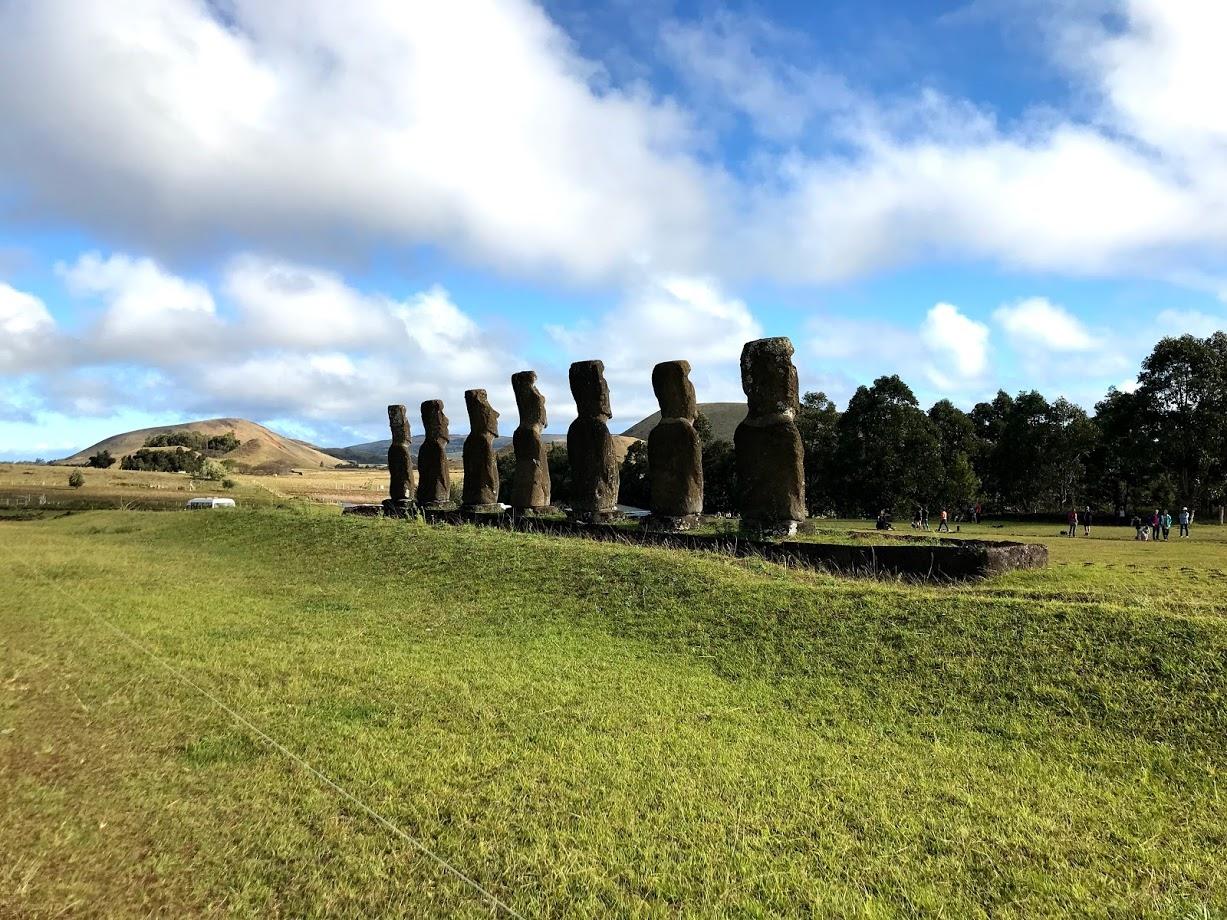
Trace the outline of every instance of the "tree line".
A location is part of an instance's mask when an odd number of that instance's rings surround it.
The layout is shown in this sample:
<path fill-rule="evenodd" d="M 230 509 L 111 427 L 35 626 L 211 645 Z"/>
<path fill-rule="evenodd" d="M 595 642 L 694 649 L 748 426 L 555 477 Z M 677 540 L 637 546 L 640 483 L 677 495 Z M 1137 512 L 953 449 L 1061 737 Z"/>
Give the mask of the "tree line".
<path fill-rule="evenodd" d="M 1110 389 L 1091 414 L 1063 397 L 1050 401 L 1034 389 L 1012 396 L 1003 391 L 965 412 L 944 398 L 925 411 L 908 385 L 895 374 L 858 388 L 843 412 L 822 392 L 806 392 L 796 416 L 805 454 L 807 504 L 810 515 L 873 516 L 882 510 L 904 515 L 919 507 L 965 511 L 978 504 L 995 513 L 1038 513 L 1087 506 L 1118 516 L 1153 508 L 1221 509 L 1227 502 L 1227 332 L 1201 338 L 1189 335 L 1162 339 L 1142 363 L 1136 390 Z M 735 512 L 736 471 L 732 444 L 712 438 L 706 418 L 696 422 L 704 444 L 705 512 Z M 645 508 L 650 504 L 646 443 L 632 445 L 622 465 L 620 502 Z M 555 446 L 549 454 L 555 500 L 567 500 L 569 471 L 565 447 Z M 505 456 L 500 473 L 508 483 L 515 459 Z"/>

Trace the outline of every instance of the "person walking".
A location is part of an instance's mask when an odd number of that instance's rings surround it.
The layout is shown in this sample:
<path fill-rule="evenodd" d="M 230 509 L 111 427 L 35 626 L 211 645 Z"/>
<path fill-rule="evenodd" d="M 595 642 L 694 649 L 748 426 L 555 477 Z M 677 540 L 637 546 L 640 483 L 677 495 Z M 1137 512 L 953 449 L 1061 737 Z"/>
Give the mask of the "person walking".
<path fill-rule="evenodd" d="M 1185 538 L 1189 537 L 1189 529 L 1190 517 L 1189 510 L 1186 505 L 1181 511 L 1178 519 L 1180 528 L 1179 532 L 1180 538 Z"/>
<path fill-rule="evenodd" d="M 1084 528 L 1084 535 L 1088 537 L 1091 535 L 1091 528 L 1093 520 L 1092 510 L 1088 504 L 1084 509 L 1082 521 Z"/>
<path fill-rule="evenodd" d="M 1135 513 L 1131 519 L 1131 523 L 1135 531 L 1135 540 L 1142 540 L 1143 538 L 1144 525 L 1140 517 Z"/>
<path fill-rule="evenodd" d="M 949 526 L 948 513 L 947 509 L 942 508 L 940 512 L 940 518 L 939 525 L 936 532 L 944 532 L 949 533 L 950 531 Z"/>
<path fill-rule="evenodd" d="M 1165 509 L 1161 517 L 1162 537 L 1163 541 L 1168 541 L 1172 522 L 1172 515 Z"/>
<path fill-rule="evenodd" d="M 1152 516 L 1151 523 L 1151 540 L 1158 540 L 1160 535 L 1161 523 L 1161 516 L 1159 510 L 1156 508 Z"/>
<path fill-rule="evenodd" d="M 922 530 L 928 531 L 929 527 L 929 512 L 927 506 L 923 506 L 921 510 L 921 524 Z"/>
<path fill-rule="evenodd" d="M 1068 521 L 1068 530 L 1067 537 L 1076 537 L 1078 521 L 1078 514 L 1075 507 L 1071 507 L 1067 515 Z"/>
<path fill-rule="evenodd" d="M 974 517 L 976 525 L 981 523 L 982 507 L 981 503 L 977 502 L 974 509 Z"/>

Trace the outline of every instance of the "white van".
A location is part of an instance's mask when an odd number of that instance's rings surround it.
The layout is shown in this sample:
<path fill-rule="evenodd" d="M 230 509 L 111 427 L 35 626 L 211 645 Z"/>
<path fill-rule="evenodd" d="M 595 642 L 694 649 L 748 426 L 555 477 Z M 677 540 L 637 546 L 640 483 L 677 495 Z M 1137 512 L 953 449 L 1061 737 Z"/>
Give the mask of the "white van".
<path fill-rule="evenodd" d="M 200 497 L 189 500 L 186 504 L 187 508 L 192 510 L 218 508 L 233 508 L 237 505 L 234 500 L 230 498 L 218 497 Z"/>

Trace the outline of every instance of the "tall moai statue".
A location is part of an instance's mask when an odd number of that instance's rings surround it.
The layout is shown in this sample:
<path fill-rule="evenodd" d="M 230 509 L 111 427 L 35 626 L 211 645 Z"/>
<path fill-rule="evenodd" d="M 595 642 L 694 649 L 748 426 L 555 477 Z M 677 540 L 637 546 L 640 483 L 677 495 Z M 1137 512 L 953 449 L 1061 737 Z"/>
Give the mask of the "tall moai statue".
<path fill-rule="evenodd" d="M 797 371 L 792 362 L 793 345 L 786 336 L 756 340 L 746 344 L 741 355 L 742 384 L 748 400 L 748 416 L 737 427 L 734 438 L 738 486 L 738 502 L 743 528 L 780 535 L 795 533 L 797 524 L 805 518 L 803 444 L 794 418 L 799 408 Z"/>
<path fill-rule="evenodd" d="M 612 417 L 608 386 L 605 380 L 603 363 L 598 360 L 574 362 L 569 369 L 569 381 L 579 415 L 568 429 L 567 445 L 572 477 L 571 515 L 578 521 L 595 522 L 610 520 L 615 516 L 619 485 L 619 472 L 613 439 L 606 423 Z"/>
<path fill-rule="evenodd" d="M 410 450 L 410 427 L 405 405 L 389 405 L 387 408 L 392 439 L 388 452 L 388 465 L 390 477 L 389 498 L 382 503 L 386 515 L 396 517 L 408 517 L 413 511 L 413 503 L 409 496 L 412 488 L 413 466 Z"/>
<path fill-rule="evenodd" d="M 648 440 L 648 456 L 652 519 L 654 525 L 677 530 L 689 529 L 698 521 L 703 503 L 702 443 L 694 425 L 698 412 L 694 387 L 689 378 L 690 366 L 686 360 L 659 362 L 652 371 L 652 384 L 661 409 L 661 420 L 650 432 Z"/>
<path fill-rule="evenodd" d="M 474 512 L 490 512 L 503 510 L 498 502 L 499 479 L 493 442 L 498 435 L 498 422 L 499 414 L 489 403 L 485 389 L 475 389 L 464 392 L 470 425 L 470 434 L 466 437 L 463 447 L 463 463 L 464 479 L 462 491 L 462 510 Z"/>
<path fill-rule="evenodd" d="M 441 400 L 429 400 L 421 403 L 421 414 L 424 430 L 424 440 L 418 452 L 418 482 L 416 496 L 418 505 L 427 509 L 438 509 L 450 506 L 450 467 L 446 454 L 447 445 L 450 441 L 449 422 Z"/>
<path fill-rule="evenodd" d="M 530 370 L 513 373 L 511 380 L 521 421 L 513 433 L 513 446 L 515 458 L 515 469 L 511 493 L 511 507 L 517 512 L 542 510 L 550 505 L 551 493 L 547 451 L 542 436 L 542 430 L 548 423 L 544 397 L 536 388 L 536 373 Z"/>

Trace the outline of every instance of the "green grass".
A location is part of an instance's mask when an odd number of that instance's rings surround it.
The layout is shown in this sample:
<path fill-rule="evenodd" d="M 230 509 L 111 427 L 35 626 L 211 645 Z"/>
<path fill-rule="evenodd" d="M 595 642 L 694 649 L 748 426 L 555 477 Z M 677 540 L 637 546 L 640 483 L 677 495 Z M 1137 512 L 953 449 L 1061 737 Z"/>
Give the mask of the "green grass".
<path fill-rule="evenodd" d="M 954 588 L 826 577 L 748 560 L 473 528 L 262 511 L 155 515 L 112 511 L 0 524 L 5 584 L 0 607 L 0 915 L 483 916 L 489 910 L 476 895 L 118 638 L 103 622 L 116 624 L 526 916 L 1192 917 L 1227 916 L 1227 544 L 1216 527 L 1185 543 L 1136 544 L 1104 529 L 1095 540 L 1059 540 L 1053 527 L 984 529 L 988 536 L 1040 535 L 1052 546 L 1052 567 Z"/>

